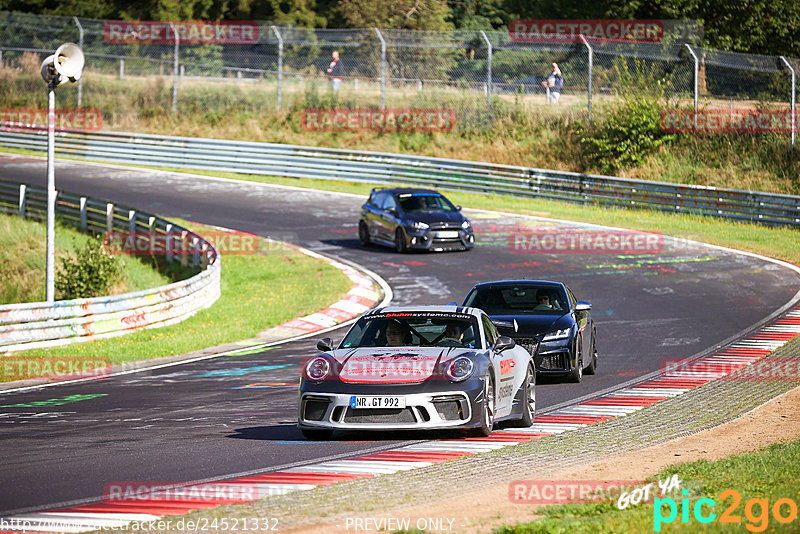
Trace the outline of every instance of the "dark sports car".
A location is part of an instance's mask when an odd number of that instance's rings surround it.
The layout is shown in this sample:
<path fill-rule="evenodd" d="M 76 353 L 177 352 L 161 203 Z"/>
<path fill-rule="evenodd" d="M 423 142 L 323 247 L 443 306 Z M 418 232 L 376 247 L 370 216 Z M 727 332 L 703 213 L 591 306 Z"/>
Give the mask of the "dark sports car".
<path fill-rule="evenodd" d="M 444 196 L 433 190 L 409 188 L 398 188 L 394 189 L 373 189 L 368 200 L 362 207 L 358 229 L 359 239 L 364 246 L 376 243 L 393 247 L 399 252 L 404 252 L 410 249 L 439 251 L 450 250 L 470 250 L 474 245 L 474 234 L 470 221 L 462 215 L 460 206 L 455 206 Z"/>
<path fill-rule="evenodd" d="M 596 345 L 595 327 L 590 314 L 591 304 L 577 300 L 571 290 L 561 282 L 525 280 L 510 280 L 478 284 L 471 289 L 464 301 L 464 306 L 476 307 L 485 311 L 497 326 L 499 333 L 510 337 L 533 354 L 537 373 L 543 375 L 562 375 L 574 382 L 580 382 L 584 373 L 594 375 L 598 361 Z"/>
<path fill-rule="evenodd" d="M 367 312 L 351 328 L 336 349 L 329 338 L 321 339 L 316 347 L 322 352 L 304 364 L 300 385 L 298 425 L 308 439 L 326 439 L 337 429 L 359 430 L 466 429 L 483 436 L 491 432 L 494 422 L 506 420 L 524 426 L 532 425 L 535 411 L 535 368 L 530 354 L 508 337 L 498 335 L 489 317 L 480 309 L 451 306 L 388 307 Z"/>

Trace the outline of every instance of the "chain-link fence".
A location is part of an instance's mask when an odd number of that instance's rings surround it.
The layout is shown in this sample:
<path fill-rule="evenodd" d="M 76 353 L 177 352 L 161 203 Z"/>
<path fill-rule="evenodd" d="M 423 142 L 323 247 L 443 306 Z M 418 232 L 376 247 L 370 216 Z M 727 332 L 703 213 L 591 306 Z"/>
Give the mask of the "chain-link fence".
<path fill-rule="evenodd" d="M 242 23 L 241 28 L 206 38 L 185 28 L 184 37 L 175 41 L 175 28 L 166 23 L 156 38 L 154 28 L 127 23 L 72 17 L 56 17 L 0 12 L 0 58 L 7 69 L 36 63 L 66 41 L 78 43 L 86 56 L 85 74 L 73 97 L 58 96 L 61 102 L 103 110 L 106 125 L 112 128 L 132 127 L 123 117 L 126 106 L 136 106 L 140 115 L 167 113 L 232 115 L 331 106 L 367 108 L 444 108 L 456 111 L 459 125 L 480 124 L 509 110 L 530 111 L 548 106 L 546 81 L 552 61 L 558 63 L 565 78 L 560 100 L 549 112 L 585 114 L 589 121 L 603 106 L 623 96 L 648 92 L 678 107 L 719 110 L 764 109 L 794 111 L 795 77 L 791 74 L 800 67 L 800 60 L 720 51 L 668 40 L 660 43 L 610 43 L 582 39 L 575 43 L 518 43 L 505 31 L 468 31 L 434 32 L 376 29 L 313 29 L 278 26 L 262 22 Z M 341 53 L 341 85 L 334 96 L 328 69 L 334 49 Z"/>

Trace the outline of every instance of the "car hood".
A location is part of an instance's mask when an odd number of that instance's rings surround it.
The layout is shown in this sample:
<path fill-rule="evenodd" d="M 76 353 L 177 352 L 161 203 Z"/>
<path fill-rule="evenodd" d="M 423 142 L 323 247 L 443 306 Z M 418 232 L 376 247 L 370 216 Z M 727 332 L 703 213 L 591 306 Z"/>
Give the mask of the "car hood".
<path fill-rule="evenodd" d="M 453 358 L 463 355 L 475 355 L 477 351 L 466 348 L 435 347 L 419 348 L 399 347 L 338 349 L 328 353 L 340 364 L 339 377 L 343 382 L 354 383 L 415 383 L 422 382 L 445 369 L 445 365 Z"/>
<path fill-rule="evenodd" d="M 494 321 L 511 324 L 516 320 L 517 326 L 517 330 L 504 326 L 500 326 L 496 325 L 500 334 L 512 337 L 533 336 L 544 334 L 551 330 L 558 328 L 568 328 L 572 322 L 569 313 L 562 314 L 564 315 L 548 314 L 533 315 L 529 314 L 505 315 L 491 315 L 490 318 Z"/>
<path fill-rule="evenodd" d="M 457 211 L 446 211 L 426 212 L 422 211 L 420 212 L 405 213 L 404 218 L 410 222 L 420 222 L 432 225 L 438 223 L 444 223 L 450 226 L 460 226 L 464 219 L 463 215 Z"/>

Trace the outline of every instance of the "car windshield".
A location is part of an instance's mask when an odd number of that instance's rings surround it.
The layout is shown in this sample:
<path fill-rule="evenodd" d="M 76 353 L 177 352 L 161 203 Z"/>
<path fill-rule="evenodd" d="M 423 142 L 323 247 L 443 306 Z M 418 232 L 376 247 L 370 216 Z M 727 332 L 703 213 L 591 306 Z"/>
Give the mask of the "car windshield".
<path fill-rule="evenodd" d="M 438 312 L 417 313 L 405 312 L 399 312 L 364 316 L 350 330 L 341 344 L 341 348 L 376 347 L 445 347 L 476 348 L 479 339 L 477 321 L 474 316 L 466 314 L 453 314 Z"/>
<path fill-rule="evenodd" d="M 480 308 L 489 315 L 520 314 L 562 314 L 569 309 L 569 305 L 566 294 L 561 287 L 551 285 L 547 286 L 523 285 L 525 286 L 495 286 L 481 287 L 473 290 L 464 302 L 464 306 Z"/>
<path fill-rule="evenodd" d="M 400 205 L 403 211 L 408 213 L 423 212 L 456 211 L 456 208 L 446 198 L 441 195 L 435 194 L 429 194 L 409 193 L 407 194 L 401 194 L 397 196 Z"/>

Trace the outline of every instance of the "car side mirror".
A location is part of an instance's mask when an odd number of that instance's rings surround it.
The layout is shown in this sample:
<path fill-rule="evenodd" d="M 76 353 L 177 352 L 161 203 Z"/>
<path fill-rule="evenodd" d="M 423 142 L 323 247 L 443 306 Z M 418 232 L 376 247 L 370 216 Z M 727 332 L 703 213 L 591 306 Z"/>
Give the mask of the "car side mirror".
<path fill-rule="evenodd" d="M 390 209 L 386 212 L 394 216 L 397 216 L 398 212 L 397 209 L 393 208 Z"/>
<path fill-rule="evenodd" d="M 590 303 L 583 301 L 578 301 L 575 307 L 575 311 L 581 312 L 583 311 L 587 311 L 591 310 L 592 306 Z"/>
<path fill-rule="evenodd" d="M 511 337 L 500 335 L 496 340 L 493 349 L 496 352 L 502 352 L 515 346 L 515 342 Z"/>
<path fill-rule="evenodd" d="M 330 337 L 326 337 L 321 339 L 317 342 L 317 349 L 323 352 L 325 352 L 333 350 L 332 345 L 333 347 L 333 342 Z"/>
<path fill-rule="evenodd" d="M 462 206 L 458 205 L 456 207 L 456 211 L 460 211 L 459 212 L 462 210 Z"/>

